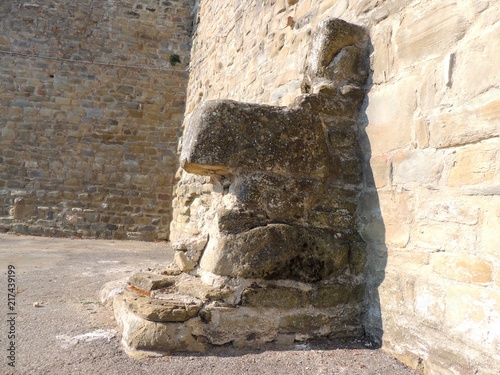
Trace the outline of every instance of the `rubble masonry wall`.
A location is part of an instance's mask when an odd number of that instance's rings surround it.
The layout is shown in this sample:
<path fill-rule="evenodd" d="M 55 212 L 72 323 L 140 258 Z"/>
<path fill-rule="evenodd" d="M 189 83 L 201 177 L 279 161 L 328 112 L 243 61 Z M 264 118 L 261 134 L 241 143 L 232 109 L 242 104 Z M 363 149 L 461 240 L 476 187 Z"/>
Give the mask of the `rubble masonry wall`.
<path fill-rule="evenodd" d="M 0 5 L 0 171 L 0 230 L 39 235 L 151 240 L 167 239 L 171 217 L 171 195 L 177 161 L 176 148 L 185 105 L 185 92 L 188 75 L 186 68 L 189 57 L 193 1 L 128 1 L 86 0 L 77 2 L 64 0 L 38 1 L 16 1 L 3 1 Z M 178 55 L 180 62 L 171 66 L 170 57 Z"/>

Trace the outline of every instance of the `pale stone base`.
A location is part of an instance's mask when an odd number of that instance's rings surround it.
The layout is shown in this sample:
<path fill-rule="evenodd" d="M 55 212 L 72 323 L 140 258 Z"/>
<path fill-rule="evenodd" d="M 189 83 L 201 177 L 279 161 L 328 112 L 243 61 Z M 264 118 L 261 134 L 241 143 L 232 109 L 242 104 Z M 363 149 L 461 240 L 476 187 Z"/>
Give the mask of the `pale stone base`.
<path fill-rule="evenodd" d="M 256 348 L 271 342 L 281 348 L 292 347 L 295 343 L 317 338 L 332 338 L 363 337 L 364 331 L 360 320 L 363 309 L 364 286 L 363 282 L 346 284 L 310 284 L 287 281 L 273 281 L 221 278 L 216 281 L 217 287 L 204 283 L 201 278 L 184 273 L 174 276 L 141 273 L 131 277 L 127 289 L 113 298 L 114 315 L 122 334 L 122 343 L 128 355 L 135 358 L 161 355 L 174 352 L 204 352 L 215 346 L 230 345 L 237 349 Z M 150 285 L 150 290 L 139 289 L 136 285 Z M 157 290 L 155 285 L 168 285 Z M 146 283 L 153 278 L 158 282 Z M 165 282 L 159 282 L 163 276 Z"/>

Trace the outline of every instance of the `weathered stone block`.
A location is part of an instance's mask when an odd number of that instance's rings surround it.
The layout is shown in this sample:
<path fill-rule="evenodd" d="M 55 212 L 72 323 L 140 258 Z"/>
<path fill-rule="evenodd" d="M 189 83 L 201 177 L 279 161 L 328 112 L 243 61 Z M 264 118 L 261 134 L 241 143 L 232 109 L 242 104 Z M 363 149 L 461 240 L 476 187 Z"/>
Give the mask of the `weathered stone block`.
<path fill-rule="evenodd" d="M 460 98 L 473 98 L 488 90 L 491 86 L 491 82 L 496 82 L 500 80 L 500 72 L 489 62 L 493 61 L 500 52 L 500 27 L 496 24 L 491 27 L 486 27 L 480 31 L 476 31 L 475 37 L 470 39 L 464 46 L 457 51 L 457 61 L 453 73 L 453 82 L 452 91 L 460 95 Z M 479 121 L 486 120 L 483 116 L 487 113 L 479 114 Z M 492 16 L 498 11 L 498 9 L 492 8 L 490 9 Z M 495 110 L 492 106 L 487 111 L 498 111 L 498 105 Z M 492 129 L 491 127 L 485 124 L 485 130 Z M 481 131 L 478 127 L 474 126 L 474 131 Z M 495 121 L 498 126 L 498 114 Z M 472 122 L 475 122 L 471 115 Z M 481 74 L 476 73 L 481 72 Z"/>
<path fill-rule="evenodd" d="M 432 266 L 434 272 L 446 278 L 459 281 L 476 283 L 481 284 L 492 282 L 492 263 L 472 256 L 459 255 L 442 253 L 436 253 L 430 255 L 430 263 Z"/>
<path fill-rule="evenodd" d="M 385 243 L 400 247 L 405 247 L 408 243 L 410 239 L 410 226 L 413 211 L 411 206 L 412 202 L 408 193 L 404 192 L 399 193 L 385 192 L 381 191 L 378 195 L 378 202 L 373 202 L 380 207 L 383 220 L 384 222 L 380 224 L 385 226 Z"/>
<path fill-rule="evenodd" d="M 359 241 L 355 241 L 350 244 L 349 257 L 349 263 L 352 268 L 352 272 L 355 274 L 361 274 L 364 270 L 367 260 L 367 243 Z"/>
<path fill-rule="evenodd" d="M 433 7 L 428 7 L 422 12 L 408 11 L 405 15 L 402 22 L 395 35 L 395 41 L 397 45 L 397 55 L 403 61 L 407 63 L 412 63 L 436 54 L 442 54 L 449 46 L 453 45 L 464 36 L 466 29 L 466 21 L 460 13 L 456 5 L 447 1 Z"/>
<path fill-rule="evenodd" d="M 197 263 L 187 257 L 185 252 L 181 251 L 176 251 L 175 255 L 174 256 L 174 261 L 176 265 L 182 272 L 186 272 L 191 270 L 195 268 Z"/>
<path fill-rule="evenodd" d="M 482 225 L 481 240 L 482 248 L 484 252 L 498 259 L 500 259 L 499 233 L 500 233 L 500 203 L 498 197 L 491 197 L 491 200 L 487 201 L 488 206 L 485 208 Z M 499 278 L 498 282 L 500 282 Z"/>
<path fill-rule="evenodd" d="M 206 346 L 190 333 L 189 328 L 180 323 L 162 323 L 149 321 L 142 318 L 130 310 L 123 296 L 118 295 L 114 297 L 113 308 L 117 323 L 122 332 L 122 341 L 128 354 L 135 357 L 142 357 L 146 355 L 162 354 L 172 351 L 203 352 Z"/>
<path fill-rule="evenodd" d="M 385 27 L 382 29 L 377 31 L 377 38 L 374 38 L 373 42 L 374 46 L 374 50 L 372 58 L 373 79 L 375 83 L 380 83 L 385 82 L 391 78 L 394 74 L 394 46 L 391 41 L 392 33 L 392 27 Z"/>
<path fill-rule="evenodd" d="M 246 172 L 272 172 L 289 176 L 310 177 L 324 177 L 327 171 L 327 145 L 324 133 L 319 123 L 312 127 L 304 125 L 309 122 L 309 115 L 304 115 L 298 108 L 287 110 L 277 107 L 238 103 L 226 100 L 222 101 L 205 102 L 193 117 L 184 138 L 184 143 L 180 163 L 187 172 L 199 174 L 228 174 L 237 169 L 239 173 Z"/>
<path fill-rule="evenodd" d="M 214 307 L 210 306 L 205 308 L 210 317 L 210 324 L 204 323 L 200 320 L 193 320 L 187 323 L 192 330 L 194 336 L 205 336 L 210 343 L 216 345 L 222 345 L 236 341 L 248 341 L 251 346 L 253 340 L 260 344 L 272 341 L 276 339 L 278 332 L 278 319 L 275 314 L 263 313 L 262 309 L 239 307 L 234 308 L 222 307 Z"/>
<path fill-rule="evenodd" d="M 500 142 L 496 139 L 492 139 L 464 147 L 458 151 L 450 171 L 448 179 L 448 185 L 453 186 L 473 185 L 474 184 L 492 182 L 498 173 L 496 166 L 496 162 L 500 148 Z"/>
<path fill-rule="evenodd" d="M 367 35 L 365 30 L 360 27 L 335 18 L 323 20 L 317 27 L 317 32 L 305 62 L 305 75 L 302 90 L 306 93 L 314 93 L 340 90 L 348 85 L 354 89 L 365 83 L 367 75 L 366 40 Z"/>
<path fill-rule="evenodd" d="M 474 225 L 478 223 L 481 210 L 476 201 L 471 199 L 467 200 L 462 196 L 454 196 L 448 193 L 444 195 L 438 194 L 434 191 L 430 191 L 418 197 L 418 204 L 415 209 L 415 217 L 418 222 L 426 222 L 453 223 L 470 225 Z"/>
<path fill-rule="evenodd" d="M 388 87 L 372 89 L 368 95 L 369 99 L 368 106 L 366 109 L 366 114 L 368 118 L 369 124 L 365 129 L 370 141 L 371 155 L 376 155 L 383 154 L 396 149 L 404 148 L 411 143 L 413 119 L 416 107 L 416 101 L 415 86 L 418 81 L 417 77 L 409 76 Z"/>
<path fill-rule="evenodd" d="M 419 248 L 433 250 L 453 252 L 461 251 L 466 252 L 473 252 L 476 246 L 477 235 L 476 234 L 474 228 L 464 225 L 449 223 L 445 226 L 443 224 L 435 223 L 427 223 L 423 222 L 417 226 L 414 238 L 414 242 Z"/>
<path fill-rule="evenodd" d="M 115 280 L 108 282 L 101 287 L 99 294 L 100 299 L 101 303 L 106 304 L 112 304 L 113 300 L 116 295 L 121 294 L 126 290 L 128 283 L 128 278 L 124 278 L 126 279 Z"/>
<path fill-rule="evenodd" d="M 169 299 L 150 298 L 127 288 L 123 295 L 124 300 L 130 310 L 144 319 L 157 322 L 183 322 L 197 315 L 202 306 L 202 301 L 191 297 L 180 295 L 169 295 L 165 297 Z"/>
<path fill-rule="evenodd" d="M 430 124 L 429 128 L 430 140 L 429 144 L 433 147 L 438 148 L 464 145 L 486 139 L 500 136 L 500 121 L 500 101 L 493 96 L 491 99 L 483 98 L 475 104 L 470 104 L 459 108 L 454 111 L 440 114 L 430 118 Z"/>
<path fill-rule="evenodd" d="M 198 278 L 191 278 L 186 280 L 180 280 L 177 285 L 177 289 L 179 293 L 197 298 L 201 300 L 208 301 L 221 301 L 230 295 L 231 291 L 228 289 L 211 286 L 204 283 Z"/>
<path fill-rule="evenodd" d="M 370 159 L 370 167 L 373 178 L 373 183 L 376 188 L 382 188 L 389 185 L 391 182 L 391 164 L 389 159 L 387 155 L 383 154 L 384 155 L 375 156 Z"/>
<path fill-rule="evenodd" d="M 500 344 L 500 333 L 497 328 L 500 323 L 500 318 L 498 314 L 500 310 L 500 296 L 498 292 L 494 290 L 489 290 L 479 286 L 471 285 L 451 284 L 446 291 L 446 311 L 445 318 L 448 329 L 453 332 L 460 335 L 464 339 L 488 350 L 497 350 Z"/>
<path fill-rule="evenodd" d="M 30 218 L 35 215 L 36 209 L 35 211 L 35 206 L 30 204 L 17 204 L 10 210 L 10 214 L 13 218 L 18 219 L 26 219 Z"/>
<path fill-rule="evenodd" d="M 216 274 L 237 277 L 275 279 L 292 279 L 307 282 L 312 282 L 331 277 L 335 272 L 339 272 L 348 265 L 349 257 L 349 249 L 348 244 L 336 238 L 334 233 L 326 230 L 308 228 L 283 224 L 270 224 L 263 227 L 258 227 L 239 234 L 224 236 L 210 246 L 210 241 L 200 263 L 202 269 Z"/>
<path fill-rule="evenodd" d="M 166 287 L 171 286 L 175 283 L 175 278 L 167 276 L 163 276 L 155 273 L 136 273 L 131 276 L 129 280 L 129 284 L 141 290 L 146 292 L 150 292 L 154 290 Z"/>
<path fill-rule="evenodd" d="M 344 284 L 338 284 L 334 285 L 321 285 L 313 289 L 310 293 L 310 298 L 312 306 L 318 308 L 329 308 L 338 307 L 347 304 L 359 304 L 363 302 L 365 291 L 365 285 L 360 285 L 352 284 L 348 285 Z"/>
<path fill-rule="evenodd" d="M 302 290 L 293 288 L 269 286 L 265 287 L 253 286 L 255 287 L 250 287 L 244 290 L 242 296 L 242 306 L 261 308 L 293 309 L 307 306 L 309 303 L 308 293 Z"/>
<path fill-rule="evenodd" d="M 437 186 L 444 168 L 445 159 L 445 153 L 429 149 L 417 149 L 409 151 L 401 151 L 396 154 L 393 159 L 393 183 L 398 186 L 422 185 L 428 187 Z"/>
<path fill-rule="evenodd" d="M 330 325 L 332 323 L 331 319 L 328 315 L 320 314 L 313 315 L 309 314 L 298 314 L 294 315 L 288 315 L 281 318 L 279 324 L 279 333 L 286 333 L 305 334 L 313 336 L 319 333 L 323 335 L 328 334 L 332 331 Z"/>
<path fill-rule="evenodd" d="M 414 292 L 414 307 L 416 316 L 430 326 L 437 328 L 441 328 L 442 323 L 444 322 L 445 306 L 445 291 L 440 287 L 431 283 L 427 279 L 425 283 L 421 281 L 415 285 Z"/>

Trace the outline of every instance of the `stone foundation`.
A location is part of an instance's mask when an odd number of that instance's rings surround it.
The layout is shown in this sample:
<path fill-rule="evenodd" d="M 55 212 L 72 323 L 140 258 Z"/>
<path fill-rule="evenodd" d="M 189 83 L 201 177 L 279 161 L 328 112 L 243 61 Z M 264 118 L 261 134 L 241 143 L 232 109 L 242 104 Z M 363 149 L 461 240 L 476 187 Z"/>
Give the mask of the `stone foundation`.
<path fill-rule="evenodd" d="M 287 343 L 321 337 L 359 337 L 363 335 L 362 315 L 364 311 L 365 284 L 363 273 L 366 257 L 366 245 L 356 231 L 354 217 L 356 213 L 359 176 L 340 166 L 335 160 L 350 160 L 353 167 L 359 160 L 356 151 L 357 140 L 353 125 L 364 97 L 363 85 L 367 76 L 367 37 L 364 29 L 338 19 L 329 19 L 318 25 L 305 66 L 303 93 L 288 107 L 258 105 L 226 100 L 205 102 L 192 117 L 184 136 L 180 165 L 188 172 L 209 177 L 219 194 L 211 209 L 214 218 L 202 228 L 202 235 L 183 238 L 175 243 L 175 265 L 159 274 L 138 274 L 131 278 L 128 290 L 114 298 L 115 316 L 123 332 L 123 343 L 130 354 L 204 350 L 213 345 L 231 344 L 237 347 L 256 347 L 268 342 Z M 350 141 L 336 138 L 339 131 L 351 134 Z"/>
<path fill-rule="evenodd" d="M 113 304 L 116 319 L 122 332 L 122 342 L 127 352 L 132 356 L 152 355 L 173 352 L 202 352 L 214 345 L 230 344 L 237 348 L 255 348 L 269 342 L 274 342 L 281 346 L 285 346 L 319 337 L 361 337 L 364 333 L 361 323 L 363 309 L 364 285 L 362 279 L 352 279 L 343 283 L 305 283 L 286 280 L 271 281 L 231 278 L 205 274 L 202 278 L 184 273 L 176 275 L 163 275 L 159 272 L 137 274 L 131 277 L 129 285 L 123 294 L 115 296 Z M 162 273 L 173 273 L 169 270 Z"/>
<path fill-rule="evenodd" d="M 177 163 L 176 151 L 183 116 L 191 33 L 193 0 L 173 0 L 164 5 L 155 0 L 110 2 L 102 0 L 82 1 L 55 0 L 50 2 L 11 0 L 0 4 L 0 145 L 0 231 L 45 236 L 146 240 L 168 240 L 171 217 L 171 195 Z M 172 66 L 169 59 L 176 54 L 181 62 Z"/>

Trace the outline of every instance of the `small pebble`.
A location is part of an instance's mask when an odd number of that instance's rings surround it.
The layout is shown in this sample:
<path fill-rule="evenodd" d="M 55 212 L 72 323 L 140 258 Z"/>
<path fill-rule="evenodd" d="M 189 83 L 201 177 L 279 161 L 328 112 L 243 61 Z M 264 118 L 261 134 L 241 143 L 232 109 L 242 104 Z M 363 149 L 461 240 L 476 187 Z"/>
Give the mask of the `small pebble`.
<path fill-rule="evenodd" d="M 42 303 L 40 302 L 34 302 L 33 305 L 33 307 L 42 307 Z"/>

